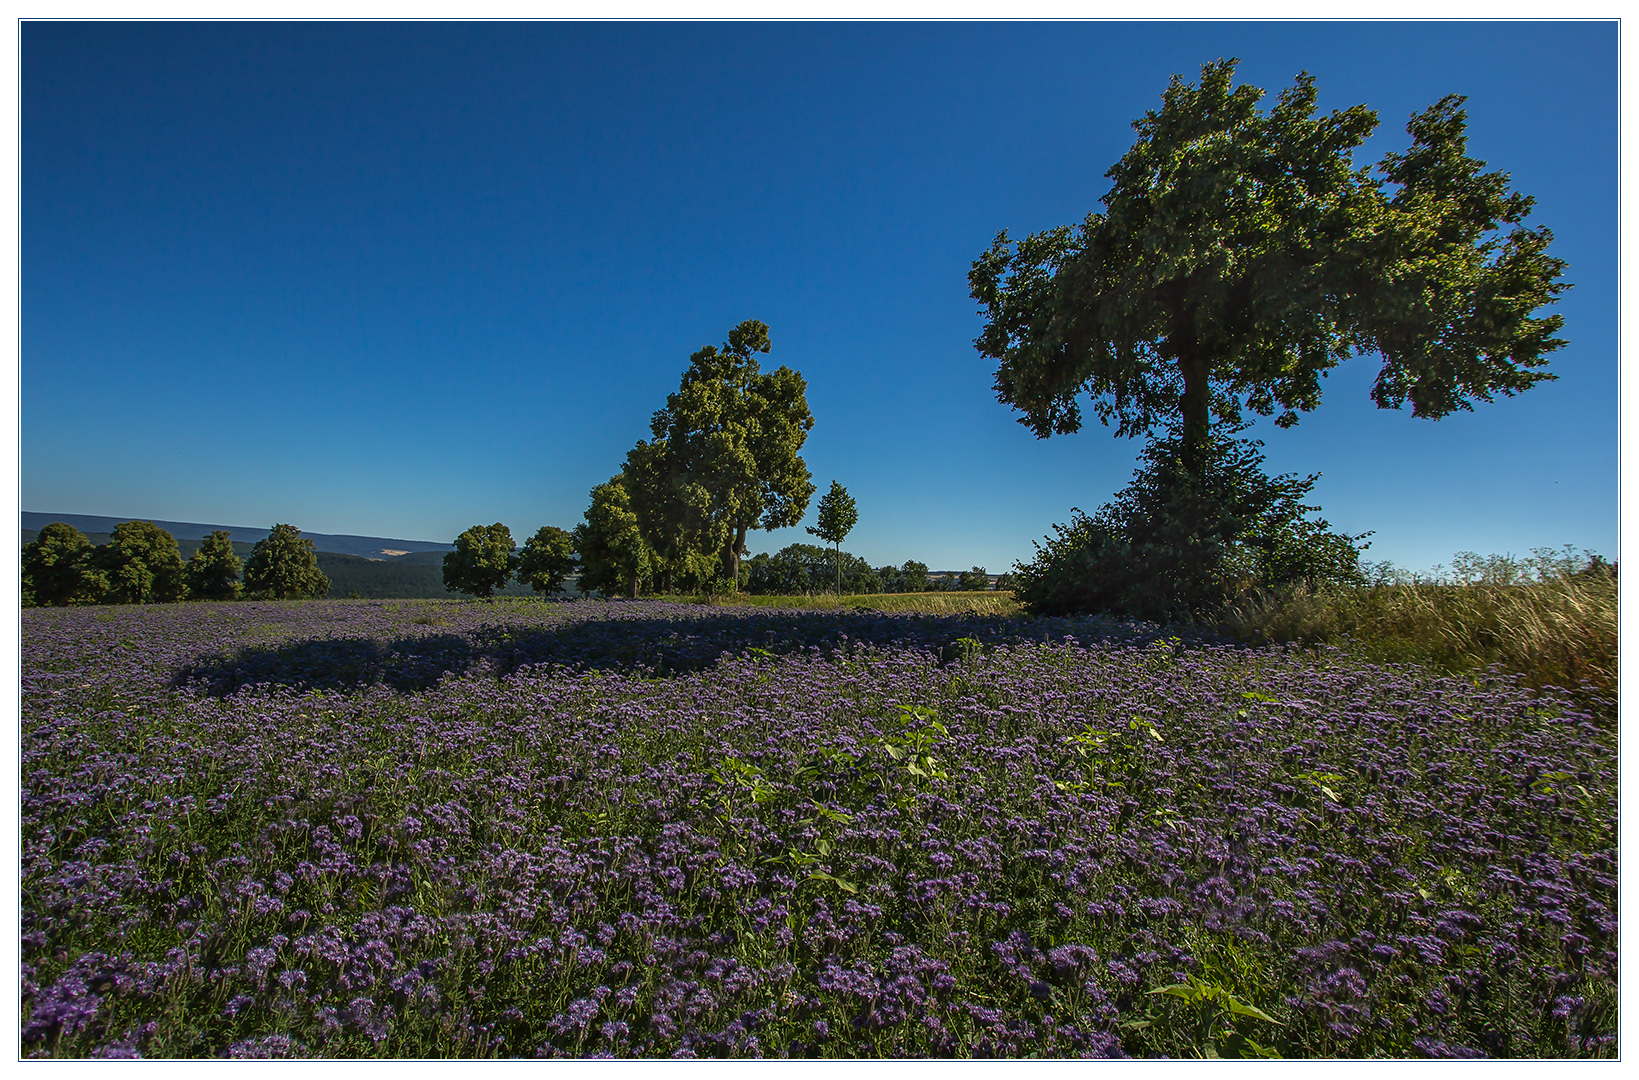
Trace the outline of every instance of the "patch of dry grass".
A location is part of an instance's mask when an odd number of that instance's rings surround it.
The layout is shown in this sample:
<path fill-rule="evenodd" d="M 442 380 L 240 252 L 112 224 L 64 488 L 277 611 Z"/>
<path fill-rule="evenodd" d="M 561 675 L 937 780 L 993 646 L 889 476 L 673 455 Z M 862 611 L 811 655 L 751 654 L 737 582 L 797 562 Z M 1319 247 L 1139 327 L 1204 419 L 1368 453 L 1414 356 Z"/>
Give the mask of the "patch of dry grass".
<path fill-rule="evenodd" d="M 1251 597 L 1231 610 L 1222 629 L 1244 640 L 1351 643 L 1376 660 L 1427 662 L 1454 673 L 1499 664 L 1537 686 L 1556 685 L 1590 692 L 1614 704 L 1617 688 L 1617 574 L 1611 566 L 1540 552 L 1532 559 L 1518 560 L 1502 557 L 1461 561 L 1454 579 L 1387 581 L 1364 588 L 1311 588 L 1306 585 Z"/>

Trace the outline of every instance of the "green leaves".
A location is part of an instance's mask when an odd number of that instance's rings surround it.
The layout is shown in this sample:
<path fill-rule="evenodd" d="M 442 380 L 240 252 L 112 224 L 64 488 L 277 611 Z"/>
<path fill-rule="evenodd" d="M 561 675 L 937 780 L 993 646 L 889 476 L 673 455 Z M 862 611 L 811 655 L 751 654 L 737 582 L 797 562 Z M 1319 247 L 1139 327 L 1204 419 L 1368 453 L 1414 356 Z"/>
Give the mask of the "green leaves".
<path fill-rule="evenodd" d="M 1335 804 L 1341 804 L 1342 800 L 1338 793 L 1329 785 L 1340 784 L 1346 779 L 1341 774 L 1307 771 L 1294 776 L 1297 780 L 1306 782 L 1318 790 L 1326 799 Z"/>
<path fill-rule="evenodd" d="M 709 345 L 693 354 L 679 388 L 653 417 L 648 455 L 629 460 L 626 472 L 640 479 L 633 489 L 645 536 L 652 546 L 675 560 L 692 553 L 721 554 L 723 580 L 736 582 L 747 529 L 775 529 L 799 523 L 815 488 L 799 453 L 814 422 L 805 399 L 806 385 L 800 374 L 784 366 L 764 374 L 752 354 L 771 351 L 767 325 L 750 319 L 735 327 L 721 350 Z"/>
<path fill-rule="evenodd" d="M 1221 1009 L 1229 1014 L 1249 1017 L 1277 1024 L 1281 1023 L 1258 1008 L 1242 1002 L 1224 988 L 1213 982 L 1191 975 L 1186 983 L 1171 985 L 1150 990 L 1151 995 L 1163 995 L 1175 997 L 1191 1005 L 1207 1004 Z"/>
<path fill-rule="evenodd" d="M 546 524 L 526 541 L 518 561 L 516 573 L 519 580 L 529 583 L 538 594 L 549 595 L 562 590 L 564 580 L 575 568 L 575 541 L 570 532 Z"/>
<path fill-rule="evenodd" d="M 1253 1041 L 1237 1028 L 1232 1018 L 1253 1019 L 1280 1026 L 1280 1022 L 1258 1008 L 1240 1000 L 1225 987 L 1210 979 L 1190 974 L 1185 982 L 1156 988 L 1147 992 L 1151 996 L 1163 996 L 1181 1001 L 1195 1012 L 1195 1038 L 1197 1050 L 1205 1057 L 1280 1058 L 1280 1054 Z"/>
<path fill-rule="evenodd" d="M 241 589 L 239 578 L 243 565 L 233 548 L 229 533 L 223 530 L 216 530 L 206 537 L 185 565 L 189 593 L 195 599 L 232 600 L 237 598 Z"/>
<path fill-rule="evenodd" d="M 1190 445 L 1205 437 L 1210 423 L 1238 424 L 1244 407 L 1288 427 L 1320 402 L 1319 376 L 1358 351 L 1378 352 L 1385 362 L 1371 397 L 1384 409 L 1412 401 L 1414 416 L 1436 418 L 1553 377 L 1537 369 L 1557 347 L 1561 318 L 1534 316 L 1562 292 L 1564 262 L 1545 253 L 1552 234 L 1519 226 L 1532 201 L 1467 154 L 1462 97 L 1449 97 L 1411 119 L 1412 148 L 1385 156 L 1376 177 L 1354 167 L 1353 154 L 1377 126 L 1377 115 L 1363 105 L 1317 115 L 1314 79 L 1302 73 L 1267 112 L 1258 111 L 1262 90 L 1232 83 L 1236 60 L 1203 65 L 1198 86 L 1174 75 L 1161 104 L 1134 124 L 1138 138 L 1109 172 L 1102 213 L 1013 243 L 1004 230 L 971 267 L 970 292 L 987 317 L 975 347 L 996 360 L 996 393 L 1039 438 L 1080 430 L 1082 393 L 1121 437 L 1141 434 L 1169 418 L 1181 419 Z"/>
<path fill-rule="evenodd" d="M 519 563 L 508 527 L 498 522 L 488 527 L 475 525 L 456 537 L 455 549 L 443 557 L 443 580 L 447 589 L 485 598 L 492 596 L 495 590 L 504 587 Z"/>
<path fill-rule="evenodd" d="M 268 537 L 256 543 L 244 567 L 244 588 L 250 595 L 282 600 L 286 599 L 323 596 L 329 589 L 329 579 L 319 570 L 312 540 L 301 538 L 298 528 L 287 524 L 274 524 Z"/>
<path fill-rule="evenodd" d="M 947 780 L 951 778 L 930 751 L 944 738 L 948 736 L 948 729 L 937 718 L 937 711 L 928 707 L 896 705 L 897 714 L 896 719 L 902 730 L 881 737 L 879 743 L 890 760 L 901 765 L 909 775 L 923 779 Z"/>

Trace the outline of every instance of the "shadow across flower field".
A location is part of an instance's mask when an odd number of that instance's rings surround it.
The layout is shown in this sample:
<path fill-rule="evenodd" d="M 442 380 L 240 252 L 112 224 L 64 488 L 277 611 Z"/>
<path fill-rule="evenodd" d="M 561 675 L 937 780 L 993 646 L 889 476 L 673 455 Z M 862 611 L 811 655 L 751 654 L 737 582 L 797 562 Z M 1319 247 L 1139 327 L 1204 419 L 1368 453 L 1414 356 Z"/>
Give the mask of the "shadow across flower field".
<path fill-rule="evenodd" d="M 619 671 L 659 678 L 709 670 L 729 656 L 777 657 L 804 652 L 826 656 L 862 646 L 928 649 L 944 663 L 1005 641 L 1052 640 L 1061 620 L 1022 621 L 982 615 L 940 615 L 844 610 L 716 610 L 690 605 L 615 605 L 600 605 L 607 613 L 587 616 L 580 605 L 533 605 L 563 616 L 538 626 L 482 623 L 454 628 L 457 607 L 432 608 L 416 622 L 427 631 L 380 636 L 326 636 L 248 645 L 181 666 L 172 680 L 172 687 L 200 686 L 217 698 L 258 683 L 304 690 L 331 690 L 382 685 L 403 693 L 431 689 L 444 677 L 485 671 L 499 678 L 529 666 L 559 666 L 578 671 Z M 1102 635 L 1141 643 L 1158 635 L 1152 627 L 1110 622 Z M 1085 619 L 1074 627 L 1085 634 Z"/>

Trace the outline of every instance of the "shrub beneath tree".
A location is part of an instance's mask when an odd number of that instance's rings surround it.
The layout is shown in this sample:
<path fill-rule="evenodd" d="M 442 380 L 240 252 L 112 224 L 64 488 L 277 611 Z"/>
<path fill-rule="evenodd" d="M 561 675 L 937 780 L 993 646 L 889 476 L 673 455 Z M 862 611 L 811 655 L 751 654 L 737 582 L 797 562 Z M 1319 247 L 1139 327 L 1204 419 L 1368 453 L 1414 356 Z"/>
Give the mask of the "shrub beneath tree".
<path fill-rule="evenodd" d="M 1091 517 L 1076 509 L 1069 525 L 1057 525 L 1030 563 L 1017 565 L 1010 579 L 1016 599 L 1031 613 L 1051 615 L 1103 612 L 1165 623 L 1211 619 L 1247 592 L 1305 580 L 1314 583 L 1352 583 L 1360 581 L 1359 558 L 1366 533 L 1353 537 L 1332 531 L 1327 521 L 1307 516 L 1318 508 L 1303 504 L 1319 475 L 1267 477 L 1259 442 L 1214 434 L 1203 473 L 1197 480 L 1184 465 L 1180 438 L 1175 430 L 1162 439 L 1151 439 L 1133 481 Z"/>

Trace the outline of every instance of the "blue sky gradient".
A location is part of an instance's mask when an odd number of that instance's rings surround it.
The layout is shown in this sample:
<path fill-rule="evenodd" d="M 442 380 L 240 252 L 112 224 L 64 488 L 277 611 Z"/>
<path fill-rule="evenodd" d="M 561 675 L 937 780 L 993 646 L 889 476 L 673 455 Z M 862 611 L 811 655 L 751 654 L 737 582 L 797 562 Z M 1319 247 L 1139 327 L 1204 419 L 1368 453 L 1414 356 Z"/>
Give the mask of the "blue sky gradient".
<path fill-rule="evenodd" d="M 1617 38 L 1616 23 L 1084 23 L 22 24 L 21 501 L 23 510 L 132 516 L 434 540 L 499 519 L 521 540 L 543 523 L 571 527 L 676 385 L 690 353 L 749 317 L 769 323 L 775 350 L 764 361 L 801 370 L 816 423 L 804 453 L 821 493 L 836 478 L 856 496 L 861 519 L 844 547 L 872 561 L 1005 570 L 1076 505 L 1092 511 L 1129 479 L 1140 447 L 1097 427 L 1039 442 L 993 397 L 992 368 L 971 346 L 981 324 L 965 274 L 1000 228 L 1016 235 L 1081 220 L 1109 187 L 1104 177 L 1176 71 L 1193 80 L 1206 60 L 1239 55 L 1239 78 L 1277 94 L 1302 69 L 1315 74 L 1323 109 L 1366 103 L 1381 119 L 1362 164 L 1407 145 L 1407 118 L 1450 92 L 1468 94 L 1470 153 L 1511 174 L 1568 262 L 1559 380 L 1433 424 L 1370 405 L 1376 358 L 1355 358 L 1330 375 L 1321 407 L 1290 432 L 1259 424 L 1272 471 L 1323 472 L 1315 496 L 1337 528 L 1377 533 L 1368 557 L 1422 570 L 1464 549 L 1494 554 L 1569 544 L 1615 556 L 1617 524 Z M 812 539 L 799 528 L 750 536 L 752 552 Z"/>

